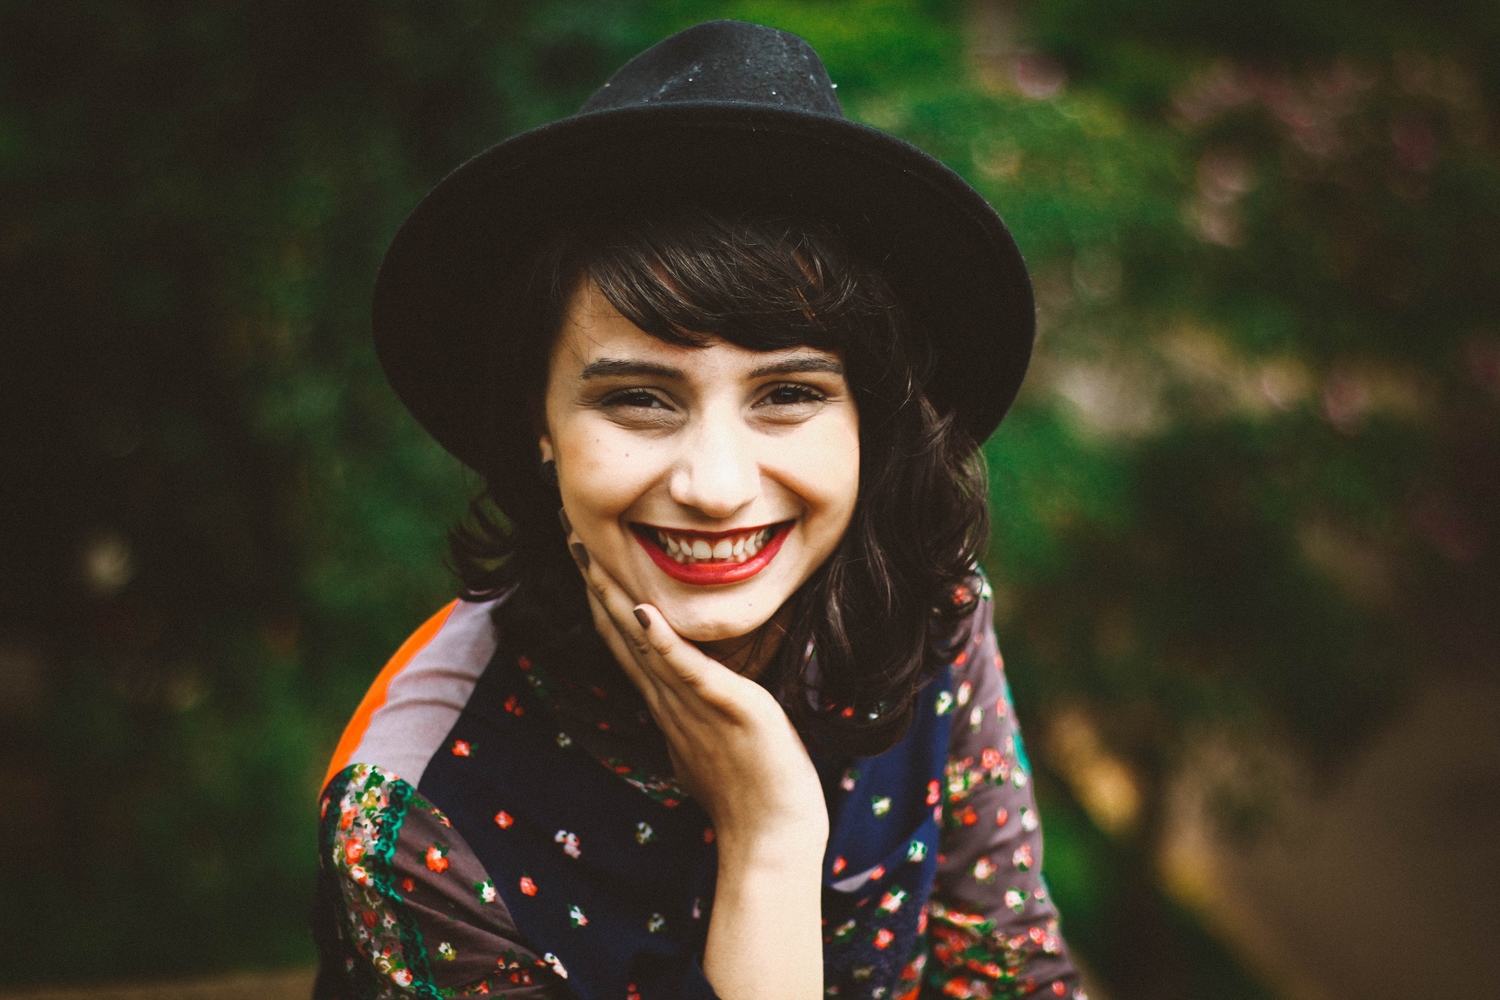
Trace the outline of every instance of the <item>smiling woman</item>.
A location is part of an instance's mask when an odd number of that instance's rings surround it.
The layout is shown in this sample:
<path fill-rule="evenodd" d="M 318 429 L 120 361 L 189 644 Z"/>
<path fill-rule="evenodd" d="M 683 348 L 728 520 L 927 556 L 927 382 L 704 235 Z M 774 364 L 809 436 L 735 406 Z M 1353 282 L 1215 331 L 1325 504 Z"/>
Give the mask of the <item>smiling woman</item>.
<path fill-rule="evenodd" d="M 666 343 L 642 331 L 586 280 L 574 295 L 552 353 L 540 447 L 543 462 L 556 460 L 563 507 L 585 548 L 639 601 L 656 605 L 679 635 L 698 642 L 743 637 L 761 626 L 825 562 L 845 533 L 855 506 L 859 468 L 858 413 L 838 356 L 801 346 L 767 355 L 710 336 L 693 346 Z"/>
<path fill-rule="evenodd" d="M 438 440 L 483 475 L 487 487 L 451 540 L 463 595 L 419 630 L 376 680 L 337 749 L 323 797 L 319 997 L 428 996 L 812 998 L 1023 995 L 1081 996 L 1040 874 L 1041 838 L 977 559 L 988 525 L 977 442 L 998 423 L 1023 374 L 1033 329 L 1025 269 L 994 212 L 937 162 L 891 138 L 844 121 L 816 55 L 796 37 L 750 25 L 717 21 L 666 40 L 618 72 L 579 117 L 505 142 L 452 175 L 413 213 L 388 254 L 376 293 L 376 342 L 393 387 Z M 637 170 L 627 167 L 636 127 L 662 128 Z M 530 184 L 551 187 L 553 215 L 527 217 Z M 873 200 L 897 195 L 920 214 L 871 213 Z M 710 171 L 663 148 L 716 152 Z M 841 160 L 848 178 L 807 179 Z M 567 150 L 577 133 L 589 137 L 585 161 Z"/>

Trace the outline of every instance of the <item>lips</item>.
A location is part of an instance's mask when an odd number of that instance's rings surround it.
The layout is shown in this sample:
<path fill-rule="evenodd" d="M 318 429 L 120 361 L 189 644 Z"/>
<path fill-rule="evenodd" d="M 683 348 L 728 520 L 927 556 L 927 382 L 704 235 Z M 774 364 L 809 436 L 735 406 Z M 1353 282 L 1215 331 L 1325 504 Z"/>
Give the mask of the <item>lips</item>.
<path fill-rule="evenodd" d="M 635 537 L 655 563 L 668 575 L 682 582 L 698 585 L 714 585 L 738 582 L 755 575 L 771 562 L 788 535 L 793 522 L 788 522 L 724 532 L 691 532 L 637 524 L 631 525 Z"/>

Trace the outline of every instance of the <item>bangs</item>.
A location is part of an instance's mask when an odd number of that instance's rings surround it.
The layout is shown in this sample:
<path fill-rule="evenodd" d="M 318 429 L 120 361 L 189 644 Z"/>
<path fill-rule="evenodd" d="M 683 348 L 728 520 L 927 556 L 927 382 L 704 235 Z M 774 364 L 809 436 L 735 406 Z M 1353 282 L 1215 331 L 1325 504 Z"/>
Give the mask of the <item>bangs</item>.
<path fill-rule="evenodd" d="M 748 350 L 771 351 L 803 345 L 844 354 L 852 347 L 871 348 L 900 325 L 893 296 L 881 274 L 848 256 L 834 232 L 784 220 L 750 222 L 691 209 L 614 228 L 582 242 L 589 245 L 570 280 L 569 291 L 586 276 L 620 313 L 645 332 L 670 343 L 694 347 L 715 336 Z M 887 356 L 890 344 L 884 344 L 871 353 Z"/>

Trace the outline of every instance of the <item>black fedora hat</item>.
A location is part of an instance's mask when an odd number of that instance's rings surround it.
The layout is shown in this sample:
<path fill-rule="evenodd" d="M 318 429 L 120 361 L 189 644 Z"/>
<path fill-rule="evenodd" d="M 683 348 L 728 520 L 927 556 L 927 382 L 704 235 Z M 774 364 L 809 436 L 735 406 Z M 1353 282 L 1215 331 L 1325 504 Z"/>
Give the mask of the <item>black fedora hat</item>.
<path fill-rule="evenodd" d="M 902 139 L 846 119 L 820 58 L 804 40 L 785 31 L 723 19 L 699 25 L 665 39 L 626 64 L 589 99 L 578 114 L 515 136 L 474 157 L 442 180 L 410 214 L 386 253 L 374 290 L 373 323 L 377 355 L 393 389 L 421 424 L 453 455 L 482 472 L 508 460 L 535 458 L 524 406 L 514 406 L 515 420 L 495 420 L 496 386 L 507 378 L 507 356 L 521 357 L 517 338 L 536 335 L 518 320 L 535 256 L 553 233 L 585 213 L 609 212 L 624 206 L 693 202 L 808 216 L 831 222 L 854 251 L 882 268 L 915 333 L 932 343 L 937 364 L 925 391 L 938 409 L 953 413 L 979 443 L 990 435 L 1015 398 L 1029 361 L 1036 324 L 1032 288 L 1022 257 L 1003 222 L 987 202 L 951 169 Z"/>

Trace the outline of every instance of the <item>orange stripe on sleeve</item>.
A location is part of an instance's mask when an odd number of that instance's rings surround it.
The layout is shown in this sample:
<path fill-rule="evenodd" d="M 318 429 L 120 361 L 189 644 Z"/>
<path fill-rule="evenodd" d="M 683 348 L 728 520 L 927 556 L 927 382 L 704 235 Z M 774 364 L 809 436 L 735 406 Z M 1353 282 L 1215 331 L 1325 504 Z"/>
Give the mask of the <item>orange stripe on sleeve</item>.
<path fill-rule="evenodd" d="M 323 787 L 350 763 L 350 759 L 366 733 L 373 714 L 386 703 L 390 683 L 439 632 L 459 602 L 455 599 L 431 617 L 401 645 L 371 685 L 349 722 L 335 750 Z"/>

